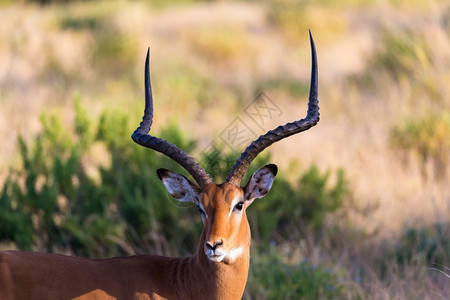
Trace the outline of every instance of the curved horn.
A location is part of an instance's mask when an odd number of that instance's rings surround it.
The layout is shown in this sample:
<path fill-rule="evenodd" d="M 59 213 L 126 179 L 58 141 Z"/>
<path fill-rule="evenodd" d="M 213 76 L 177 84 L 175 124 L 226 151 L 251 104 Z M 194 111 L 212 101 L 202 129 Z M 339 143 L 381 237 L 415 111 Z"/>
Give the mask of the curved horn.
<path fill-rule="evenodd" d="M 188 171 L 196 181 L 202 189 L 207 185 L 213 182 L 211 178 L 199 164 L 188 154 L 174 145 L 163 139 L 149 135 L 148 133 L 150 130 L 152 124 L 153 114 L 153 101 L 149 70 L 149 53 L 150 49 L 148 49 L 145 65 L 145 107 L 143 119 L 139 126 L 133 133 L 131 137 L 138 144 L 157 151 L 169 157 L 175 161 Z"/>
<path fill-rule="evenodd" d="M 229 173 L 226 181 L 235 185 L 236 186 L 240 186 L 242 178 L 251 163 L 258 154 L 274 143 L 282 139 L 309 129 L 317 124 L 319 120 L 318 91 L 318 77 L 317 56 L 314 41 L 310 32 L 309 31 L 310 38 L 312 61 L 311 77 L 309 98 L 307 116 L 303 119 L 286 124 L 269 131 L 265 134 L 261 136 L 250 144 L 236 161 L 236 162 Z"/>

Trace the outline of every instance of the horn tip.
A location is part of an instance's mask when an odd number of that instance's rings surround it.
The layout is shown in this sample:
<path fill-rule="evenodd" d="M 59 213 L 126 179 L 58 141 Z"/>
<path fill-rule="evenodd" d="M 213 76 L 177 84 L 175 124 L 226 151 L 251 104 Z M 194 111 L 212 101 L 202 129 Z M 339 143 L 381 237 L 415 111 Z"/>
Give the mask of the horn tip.
<path fill-rule="evenodd" d="M 310 29 L 308 29 L 309 32 L 310 42 L 313 48 L 314 47 L 315 49 L 315 45 L 313 37 Z"/>

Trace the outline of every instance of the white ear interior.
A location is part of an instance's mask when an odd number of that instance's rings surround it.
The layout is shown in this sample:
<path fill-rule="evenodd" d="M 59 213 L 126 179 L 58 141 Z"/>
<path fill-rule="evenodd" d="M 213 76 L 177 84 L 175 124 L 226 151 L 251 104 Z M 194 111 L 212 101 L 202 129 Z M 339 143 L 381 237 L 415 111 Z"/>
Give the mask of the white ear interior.
<path fill-rule="evenodd" d="M 277 167 L 274 165 L 267 165 L 255 171 L 250 179 L 245 188 L 245 196 L 246 200 L 250 201 L 250 202 L 257 198 L 261 198 L 265 196 L 270 190 L 277 172 Z"/>
<path fill-rule="evenodd" d="M 181 202 L 189 202 L 198 203 L 198 193 L 191 182 L 185 177 L 179 174 L 166 170 L 160 177 L 168 192 L 177 200 Z"/>

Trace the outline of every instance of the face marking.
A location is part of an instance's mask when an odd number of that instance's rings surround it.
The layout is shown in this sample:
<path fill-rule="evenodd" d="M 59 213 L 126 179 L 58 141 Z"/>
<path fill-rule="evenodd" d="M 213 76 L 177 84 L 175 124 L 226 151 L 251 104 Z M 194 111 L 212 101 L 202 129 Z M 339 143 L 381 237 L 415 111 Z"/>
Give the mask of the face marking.
<path fill-rule="evenodd" d="M 244 251 L 244 247 L 236 247 L 238 248 L 234 248 L 227 252 L 220 250 L 221 249 L 211 250 L 205 251 L 205 253 L 210 260 L 214 262 L 219 262 L 223 261 L 227 263 L 229 263 L 233 262 L 237 259 L 242 255 Z"/>
<path fill-rule="evenodd" d="M 227 254 L 225 258 L 229 261 L 227 262 L 232 262 L 234 261 L 241 256 L 244 250 L 243 247 L 238 247 L 230 250 Z"/>
<path fill-rule="evenodd" d="M 215 250 L 209 250 L 204 253 L 207 255 L 208 259 L 214 262 L 220 262 L 226 257 L 227 253 L 219 249 Z"/>
<path fill-rule="evenodd" d="M 203 206 L 201 202 L 202 201 L 198 201 L 198 206 L 202 211 L 203 212 L 202 216 L 204 215 L 207 220 L 208 218 L 208 214 L 207 216 L 206 211 Z"/>
<path fill-rule="evenodd" d="M 236 196 L 232 201 L 231 203 L 230 210 L 228 216 L 229 217 L 231 216 L 232 212 L 233 212 L 235 207 L 238 203 L 242 201 L 241 197 L 240 196 Z"/>

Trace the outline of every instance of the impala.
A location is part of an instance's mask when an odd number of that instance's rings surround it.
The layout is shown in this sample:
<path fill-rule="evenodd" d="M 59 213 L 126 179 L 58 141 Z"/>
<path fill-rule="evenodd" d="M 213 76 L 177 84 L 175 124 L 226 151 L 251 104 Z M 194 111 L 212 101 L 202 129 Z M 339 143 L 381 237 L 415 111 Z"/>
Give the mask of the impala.
<path fill-rule="evenodd" d="M 42 253 L 8 251 L 0 252 L 0 300 L 19 299 L 241 299 L 247 280 L 249 267 L 251 235 L 246 213 L 247 208 L 255 199 L 264 197 L 269 191 L 277 172 L 277 165 L 269 164 L 255 171 L 245 186 L 241 186 L 241 179 L 255 157 L 268 146 L 288 136 L 307 130 L 319 122 L 317 57 L 314 42 L 310 33 L 312 60 L 311 82 L 307 116 L 303 119 L 289 123 L 267 132 L 251 143 L 236 161 L 224 183 L 216 184 L 199 164 L 189 155 L 168 141 L 149 135 L 153 117 L 153 102 L 149 71 L 149 51 L 145 62 L 145 109 L 142 122 L 132 135 L 132 139 L 137 143 L 165 154 L 186 169 L 196 182 L 192 182 L 184 176 L 165 169 L 157 169 L 157 174 L 169 192 L 176 200 L 184 202 L 193 202 L 199 209 L 204 226 L 196 253 L 192 257 L 175 258 L 152 255 L 145 255 L 97 260 Z"/>

